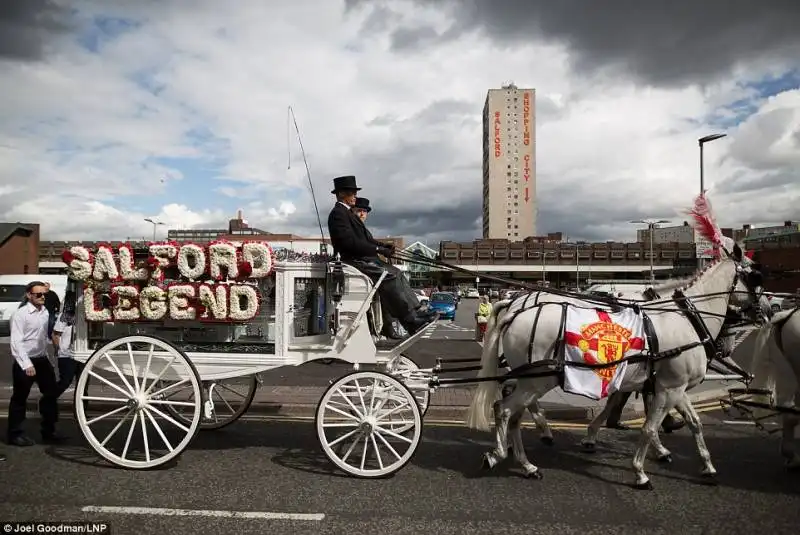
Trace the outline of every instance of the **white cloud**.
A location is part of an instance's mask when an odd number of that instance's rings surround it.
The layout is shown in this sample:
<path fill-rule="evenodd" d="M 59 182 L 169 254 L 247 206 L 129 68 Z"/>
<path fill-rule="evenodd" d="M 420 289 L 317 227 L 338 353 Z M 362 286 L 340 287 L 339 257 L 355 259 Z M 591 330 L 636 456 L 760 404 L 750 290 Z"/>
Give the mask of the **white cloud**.
<path fill-rule="evenodd" d="M 632 210 L 640 217 L 666 217 L 689 205 L 699 188 L 696 138 L 717 130 L 707 122 L 739 116 L 727 106 L 742 100 L 758 110 L 723 139 L 706 147 L 707 180 L 722 224 L 798 219 L 800 91 L 788 91 L 767 100 L 742 84 L 773 73 L 777 63 L 743 68 L 715 83 L 664 88 L 636 86 L 626 80 L 571 72 L 569 49 L 559 44 L 495 44 L 475 32 L 407 54 L 392 54 L 390 29 L 429 26 L 439 33 L 448 31 L 448 19 L 434 9 L 402 4 L 387 12 L 382 30 L 369 10 L 344 15 L 342 2 L 239 2 L 236 10 L 219 10 L 218 3 L 204 0 L 187 7 L 179 2 L 144 2 L 123 7 L 94 3 L 91 10 L 141 19 L 139 25 L 104 43 L 96 55 L 66 43 L 41 63 L 0 63 L 0 117 L 0 214 L 4 220 L 40 221 L 44 238 L 119 238 L 151 235 L 152 227 L 142 219 L 153 216 L 173 227 L 224 226 L 240 207 L 251 225 L 267 230 L 316 235 L 318 231 L 294 128 L 289 131 L 293 165 L 287 170 L 287 106 L 294 106 L 324 222 L 329 207 L 331 178 L 354 172 L 372 203 L 377 234 L 399 233 L 436 238 L 477 236 L 481 171 L 481 114 L 486 90 L 508 79 L 537 89 L 537 169 L 542 231 L 566 230 L 570 235 L 630 239 L 636 234 L 627 221 Z M 155 158 L 212 158 L 222 162 L 218 182 L 210 185 Z M 214 139 L 199 141 L 188 134 L 201 130 L 210 132 Z M 153 93 L 136 83 L 146 77 Z M 363 26 L 369 19 L 378 30 L 366 31 Z"/>

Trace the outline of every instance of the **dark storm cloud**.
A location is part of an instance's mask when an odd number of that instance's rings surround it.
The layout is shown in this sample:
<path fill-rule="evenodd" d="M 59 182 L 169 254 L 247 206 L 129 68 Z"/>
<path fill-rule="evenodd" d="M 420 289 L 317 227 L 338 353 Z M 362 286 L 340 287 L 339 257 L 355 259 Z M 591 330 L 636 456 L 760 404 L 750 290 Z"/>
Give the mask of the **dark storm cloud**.
<path fill-rule="evenodd" d="M 773 0 L 762 2 L 747 0 L 706 0 L 699 2 L 684 0 L 607 0 L 602 2 L 579 0 L 441 0 L 440 5 L 449 11 L 453 26 L 437 37 L 432 35 L 432 27 L 426 26 L 396 28 L 392 37 L 396 51 L 425 48 L 432 40 L 444 40 L 475 31 L 481 32 L 501 44 L 538 41 L 561 44 L 569 48 L 573 70 L 588 74 L 607 68 L 627 74 L 639 82 L 662 86 L 676 86 L 696 82 L 708 82 L 728 73 L 738 64 L 776 58 L 796 61 L 800 50 L 800 32 L 797 25 L 800 18 L 800 0 Z M 376 0 L 347 0 L 346 12 L 359 8 L 390 4 Z M 416 0 L 420 5 L 431 6 L 430 1 Z M 419 37 L 416 48 L 412 39 L 415 35 Z"/>
<path fill-rule="evenodd" d="M 42 59 L 46 53 L 47 44 L 72 28 L 69 18 L 69 13 L 64 6 L 51 0 L 1 0 L 0 5 L 0 59 L 19 61 L 36 61 Z"/>
<path fill-rule="evenodd" d="M 714 186 L 716 191 L 722 194 L 735 194 L 774 190 L 780 188 L 787 186 L 792 186 L 800 183 L 800 172 L 790 169 L 781 171 L 771 172 L 760 175 L 755 175 L 751 173 L 740 171 L 734 173 L 723 181 Z"/>

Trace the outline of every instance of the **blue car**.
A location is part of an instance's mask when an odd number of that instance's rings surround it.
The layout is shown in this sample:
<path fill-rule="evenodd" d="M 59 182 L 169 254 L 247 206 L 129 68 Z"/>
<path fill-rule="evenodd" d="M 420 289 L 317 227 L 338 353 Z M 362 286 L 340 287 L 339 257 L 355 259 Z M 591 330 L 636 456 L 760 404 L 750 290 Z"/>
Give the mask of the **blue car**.
<path fill-rule="evenodd" d="M 439 313 L 439 319 L 444 319 L 455 320 L 457 304 L 455 296 L 451 293 L 447 292 L 435 292 L 430 297 L 428 304 L 428 309 Z"/>

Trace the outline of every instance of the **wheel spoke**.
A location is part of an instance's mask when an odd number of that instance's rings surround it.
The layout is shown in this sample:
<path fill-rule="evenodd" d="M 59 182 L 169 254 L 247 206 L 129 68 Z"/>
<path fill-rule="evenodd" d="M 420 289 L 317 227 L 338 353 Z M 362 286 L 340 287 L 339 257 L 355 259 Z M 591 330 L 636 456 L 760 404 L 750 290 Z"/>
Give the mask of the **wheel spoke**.
<path fill-rule="evenodd" d="M 96 422 L 118 413 L 126 409 L 131 410 L 126 404 L 120 407 L 102 415 L 92 419 L 92 420 L 87 421 L 87 425 L 90 425 Z"/>
<path fill-rule="evenodd" d="M 114 384 L 110 382 L 110 381 L 91 370 L 88 370 L 89 375 L 103 382 L 109 386 L 116 390 L 129 399 L 132 397 L 131 392 L 127 392 L 121 388 Z M 88 390 L 88 384 L 87 386 L 87 392 Z"/>
<path fill-rule="evenodd" d="M 376 435 L 383 443 L 394 455 L 398 460 L 398 461 L 402 459 L 402 457 L 383 436 L 379 433 L 375 433 Z"/>
<path fill-rule="evenodd" d="M 376 416 L 376 420 L 381 421 L 386 419 L 390 416 L 398 412 L 403 409 L 410 407 L 408 403 L 406 401 L 401 405 L 399 405 L 391 409 L 386 412 L 380 413 Z"/>
<path fill-rule="evenodd" d="M 349 398 L 339 389 L 337 389 L 337 392 L 347 403 L 356 414 L 359 418 L 363 419 L 366 415 L 359 411 Z"/>
<path fill-rule="evenodd" d="M 142 437 L 144 446 L 145 452 L 146 461 L 149 463 L 151 459 L 150 453 L 148 436 L 146 428 L 146 418 L 144 414 L 144 410 L 139 412 L 139 417 L 141 424 Z"/>
<path fill-rule="evenodd" d="M 183 406 L 194 407 L 196 404 L 192 402 L 184 401 L 160 400 L 155 400 L 151 399 L 147 401 L 147 405 L 156 404 L 175 406 Z"/>
<path fill-rule="evenodd" d="M 154 393 L 148 395 L 148 397 L 156 397 L 163 394 L 165 392 L 183 384 L 190 382 L 190 378 L 186 378 L 176 383 L 171 384 Z"/>
<path fill-rule="evenodd" d="M 144 395 L 148 395 L 155 384 L 160 381 L 163 376 L 168 368 L 170 368 L 177 358 L 177 356 L 173 356 L 169 362 L 169 363 L 165 365 L 157 376 L 147 389 L 145 390 Z"/>
<path fill-rule="evenodd" d="M 134 386 L 133 392 L 138 393 L 140 386 L 139 388 L 138 378 L 136 372 L 136 366 L 134 361 L 134 357 L 132 347 L 130 342 L 127 342 L 126 345 L 131 367 L 131 373 L 133 378 Z"/>
<path fill-rule="evenodd" d="M 356 438 L 350 446 L 343 457 L 342 458 L 343 461 L 346 461 L 349 456 L 355 448 L 356 446 L 359 442 L 360 435 L 356 437 Z"/>
<path fill-rule="evenodd" d="M 358 423 L 360 423 L 360 422 L 362 418 L 360 418 L 349 413 L 343 411 L 335 407 L 329 405 L 325 408 L 329 410 L 330 410 L 354 421 Z"/>
<path fill-rule="evenodd" d="M 190 430 L 182 424 L 178 422 L 174 419 L 168 415 L 152 406 L 148 403 L 146 407 L 147 408 L 183 431 L 187 432 L 188 434 Z"/>
<path fill-rule="evenodd" d="M 330 442 L 329 441 L 329 446 L 333 447 L 334 446 L 345 440 L 350 437 L 359 432 L 359 428 L 357 428 L 345 434 Z"/>
<path fill-rule="evenodd" d="M 363 395 L 362 389 L 357 379 L 355 379 L 355 382 L 359 398 L 361 403 L 361 407 L 364 409 L 362 413 L 361 414 L 365 416 L 368 414 L 366 404 Z"/>
<path fill-rule="evenodd" d="M 247 396 L 240 393 L 227 386 L 222 383 L 217 383 L 217 388 L 222 388 L 238 396 L 243 399 L 246 399 Z"/>
<path fill-rule="evenodd" d="M 375 433 L 373 433 L 369 435 L 375 452 L 380 469 L 383 470 L 384 468 L 384 463 L 383 463 L 377 443 L 374 437 Z"/>
<path fill-rule="evenodd" d="M 360 467 L 361 470 L 364 471 L 366 462 L 366 457 L 369 445 L 369 440 L 370 434 L 364 433 L 364 444 L 362 449 L 362 453 Z"/>
<path fill-rule="evenodd" d="M 105 446 L 105 445 L 116 433 L 122 426 L 129 417 L 133 414 L 135 409 L 130 409 L 126 414 L 117 424 L 106 437 L 101 443 L 101 446 Z M 107 414 L 103 416 L 107 416 Z"/>
<path fill-rule="evenodd" d="M 131 424 L 126 440 L 123 451 L 121 457 L 124 459 L 126 459 L 127 452 L 130 445 L 131 439 L 138 420 L 138 413 L 136 413 L 133 418 Z"/>
<path fill-rule="evenodd" d="M 108 397 L 88 396 L 84 396 L 81 398 L 85 401 L 99 401 L 114 402 L 118 402 L 126 404 L 128 403 L 129 399 L 113 398 Z"/>
<path fill-rule="evenodd" d="M 235 414 L 236 411 L 228 402 L 219 392 L 220 391 L 216 390 L 214 391 L 219 398 L 222 402 L 230 411 L 231 415 Z M 212 401 L 213 403 L 213 399 L 212 397 Z"/>
<path fill-rule="evenodd" d="M 358 422 L 338 422 L 334 423 L 325 423 L 322 425 L 326 428 L 348 428 L 357 427 L 361 424 Z"/>
<path fill-rule="evenodd" d="M 148 374 L 149 374 L 152 358 L 154 351 L 155 346 L 151 343 L 149 346 L 148 356 L 143 374 L 142 381 L 140 385 L 140 389 L 139 393 L 142 394 L 145 392 L 146 383 Z"/>
<path fill-rule="evenodd" d="M 103 355 L 111 364 L 114 369 L 129 390 L 128 394 L 131 395 L 135 394 L 135 391 L 125 377 L 117 365 L 110 356 L 107 351 Z M 131 370 L 132 375 L 134 372 L 134 370 Z"/>
<path fill-rule="evenodd" d="M 386 434 L 396 439 L 404 441 L 412 444 L 413 440 L 404 436 L 398 434 L 385 428 L 376 425 L 374 429 L 376 432 Z"/>
<path fill-rule="evenodd" d="M 174 449 L 169 441 L 163 432 L 161 428 L 155 420 L 150 411 L 145 408 L 142 412 L 146 414 L 147 418 L 150 420 L 151 424 L 155 429 L 158 434 L 171 453 Z"/>

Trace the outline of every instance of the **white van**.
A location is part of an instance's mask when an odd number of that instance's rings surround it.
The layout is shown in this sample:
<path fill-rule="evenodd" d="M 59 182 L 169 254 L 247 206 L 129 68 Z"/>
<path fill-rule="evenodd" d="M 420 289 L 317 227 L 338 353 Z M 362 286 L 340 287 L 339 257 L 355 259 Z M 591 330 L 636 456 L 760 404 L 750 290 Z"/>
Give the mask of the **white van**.
<path fill-rule="evenodd" d="M 9 321 L 12 313 L 17 310 L 25 295 L 25 287 L 29 282 L 36 281 L 49 282 L 53 291 L 57 294 L 62 304 L 64 300 L 68 279 L 67 275 L 37 274 L 27 274 L 23 275 L 0 275 L 0 337 L 6 337 L 10 335 Z"/>

